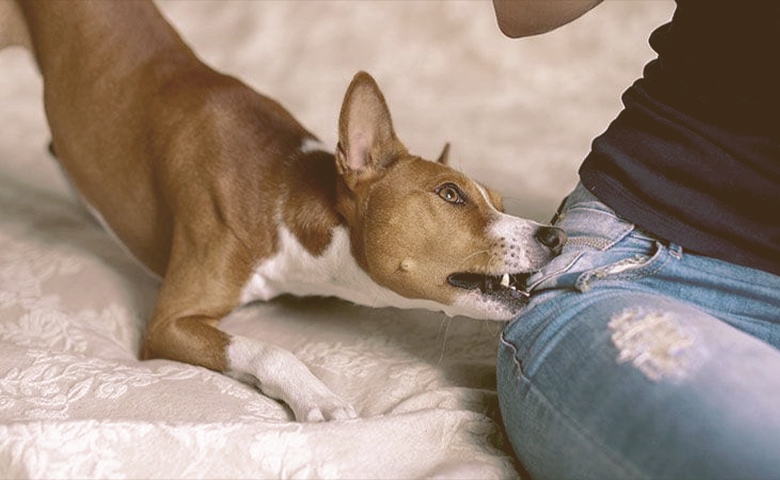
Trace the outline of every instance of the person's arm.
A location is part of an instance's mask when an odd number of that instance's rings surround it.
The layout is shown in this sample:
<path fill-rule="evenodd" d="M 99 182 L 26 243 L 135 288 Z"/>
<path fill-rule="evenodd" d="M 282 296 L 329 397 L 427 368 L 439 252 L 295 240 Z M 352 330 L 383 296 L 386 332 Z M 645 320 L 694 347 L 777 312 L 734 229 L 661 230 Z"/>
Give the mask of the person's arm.
<path fill-rule="evenodd" d="M 493 0 L 494 7 L 499 27 L 504 34 L 513 38 L 535 35 L 551 31 L 576 19 L 600 3 L 603 0 Z"/>

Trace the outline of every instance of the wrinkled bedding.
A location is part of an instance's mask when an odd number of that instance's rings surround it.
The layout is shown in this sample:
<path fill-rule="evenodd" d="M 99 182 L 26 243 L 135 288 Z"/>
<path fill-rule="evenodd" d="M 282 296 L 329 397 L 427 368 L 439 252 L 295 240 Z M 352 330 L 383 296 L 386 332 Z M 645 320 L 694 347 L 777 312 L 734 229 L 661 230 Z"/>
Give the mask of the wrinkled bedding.
<path fill-rule="evenodd" d="M 274 342 L 293 351 L 333 390 L 352 402 L 361 415 L 358 420 L 317 424 L 294 423 L 286 407 L 229 378 L 204 369 L 168 361 L 137 361 L 140 338 L 154 301 L 157 282 L 141 271 L 79 205 L 46 149 L 49 139 L 41 98 L 42 84 L 29 53 L 17 48 L 0 51 L 0 478 L 514 478 L 520 475 L 501 432 L 495 382 L 495 352 L 501 324 L 462 318 L 449 319 L 437 313 L 359 307 L 332 299 L 285 299 L 246 307 L 225 328 Z M 233 1 L 161 2 L 161 8 L 205 61 L 279 100 L 326 143 L 335 144 L 337 115 L 344 90 L 356 70 L 371 71 L 385 92 L 400 136 L 412 151 L 434 159 L 446 141 L 452 142 L 451 163 L 505 194 L 509 211 L 545 221 L 576 180 L 576 168 L 591 142 L 619 109 L 619 92 L 638 75 L 651 53 L 645 39 L 652 27 L 670 16 L 672 3 L 654 1 L 610 2 L 561 31 L 518 42 L 501 36 L 488 1 Z"/>

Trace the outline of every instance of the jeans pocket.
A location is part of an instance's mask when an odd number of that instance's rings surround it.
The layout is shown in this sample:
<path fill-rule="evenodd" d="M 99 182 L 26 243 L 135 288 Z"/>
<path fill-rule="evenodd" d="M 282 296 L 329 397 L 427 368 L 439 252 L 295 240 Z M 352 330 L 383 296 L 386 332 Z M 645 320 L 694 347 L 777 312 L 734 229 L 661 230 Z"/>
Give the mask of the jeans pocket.
<path fill-rule="evenodd" d="M 598 282 L 614 280 L 627 280 L 647 275 L 658 269 L 663 260 L 665 248 L 660 242 L 638 229 L 631 223 L 621 218 L 581 187 L 578 187 L 564 204 L 555 222 L 556 226 L 564 229 L 569 237 L 562 253 L 541 270 L 530 277 L 527 290 L 534 293 L 546 290 L 563 288 L 586 291 Z"/>
<path fill-rule="evenodd" d="M 652 275 L 660 271 L 669 257 L 667 247 L 660 242 L 646 239 L 642 242 L 633 241 L 630 249 L 621 245 L 617 246 L 603 259 L 610 262 L 602 266 L 586 270 L 579 273 L 572 286 L 580 292 L 586 292 L 594 286 L 612 284 L 622 282 L 635 281 Z"/>

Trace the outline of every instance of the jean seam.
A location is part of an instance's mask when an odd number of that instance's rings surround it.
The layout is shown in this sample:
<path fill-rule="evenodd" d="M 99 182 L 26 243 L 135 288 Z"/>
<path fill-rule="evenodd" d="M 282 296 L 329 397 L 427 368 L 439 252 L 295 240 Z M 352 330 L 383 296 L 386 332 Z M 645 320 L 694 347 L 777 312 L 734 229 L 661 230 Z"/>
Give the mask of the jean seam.
<path fill-rule="evenodd" d="M 504 332 L 500 336 L 500 342 L 506 347 L 510 348 L 512 351 L 512 360 L 517 369 L 517 371 L 522 373 L 523 369 L 522 363 L 517 357 L 519 350 L 514 344 L 506 340 Z"/>
<path fill-rule="evenodd" d="M 657 274 L 667 265 L 670 259 L 670 255 L 667 249 L 662 244 L 657 243 L 659 250 L 648 258 L 648 263 L 634 270 L 628 270 L 623 273 L 612 274 L 606 273 L 599 277 L 600 272 L 604 272 L 619 263 L 634 257 L 628 257 L 599 268 L 583 272 L 575 283 L 575 287 L 583 293 L 593 288 L 597 288 L 599 283 L 620 282 L 624 282 L 628 281 L 637 282 Z M 583 287 L 583 285 L 588 283 L 595 278 L 592 286 Z"/>
<path fill-rule="evenodd" d="M 518 373 L 514 375 L 516 384 L 526 384 L 528 389 L 528 394 L 534 394 L 547 406 L 548 410 L 561 419 L 567 427 L 585 439 L 585 443 L 591 445 L 599 451 L 611 462 L 618 468 L 637 478 L 647 479 L 651 478 L 646 475 L 635 465 L 631 462 L 621 460 L 619 455 L 617 455 L 609 448 L 589 435 L 586 429 L 574 419 L 553 403 L 549 399 L 536 385 L 532 378 L 526 375 L 526 370 L 524 367 L 524 363 L 518 356 L 520 350 L 516 344 L 506 339 L 504 331 L 500 336 L 500 341 L 503 345 L 511 350 L 512 361 Z M 610 297 L 619 297 L 618 292 L 607 296 Z"/>
<path fill-rule="evenodd" d="M 587 443 L 593 446 L 597 449 L 611 462 L 618 468 L 635 478 L 651 479 L 630 461 L 621 460 L 618 455 L 615 455 L 610 448 L 590 436 L 585 428 L 550 401 L 548 397 L 540 390 L 530 378 L 525 375 L 521 367 L 522 363 L 513 353 L 512 359 L 519 368 L 517 370 L 519 378 L 515 379 L 519 382 L 524 382 L 528 385 L 529 393 L 532 393 L 545 403 L 549 411 L 552 412 L 562 420 L 571 430 L 585 439 Z M 518 351 L 513 345 L 505 341 L 502 335 L 501 341 L 515 352 Z"/>
<path fill-rule="evenodd" d="M 528 383 L 529 393 L 533 392 L 547 405 L 551 412 L 553 412 L 573 430 L 576 434 L 581 436 L 597 449 L 618 468 L 635 478 L 651 479 L 646 475 L 635 465 L 631 462 L 622 459 L 609 448 L 601 442 L 592 437 L 585 428 L 561 409 L 555 406 L 545 394 L 527 377 L 521 373 L 524 380 Z M 622 474 L 619 476 L 625 478 Z"/>

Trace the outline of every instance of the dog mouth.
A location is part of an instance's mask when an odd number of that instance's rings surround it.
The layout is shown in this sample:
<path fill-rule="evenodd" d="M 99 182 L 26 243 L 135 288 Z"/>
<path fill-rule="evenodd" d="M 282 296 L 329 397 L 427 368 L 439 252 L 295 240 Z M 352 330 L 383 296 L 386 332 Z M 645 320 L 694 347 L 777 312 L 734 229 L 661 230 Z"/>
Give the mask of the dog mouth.
<path fill-rule="evenodd" d="M 477 290 L 484 295 L 491 296 L 499 295 L 504 296 L 508 295 L 512 298 L 519 299 L 526 299 L 529 295 L 525 290 L 525 285 L 532 272 L 511 274 L 495 275 L 463 272 L 449 275 L 446 281 L 452 286 L 467 290 Z"/>

